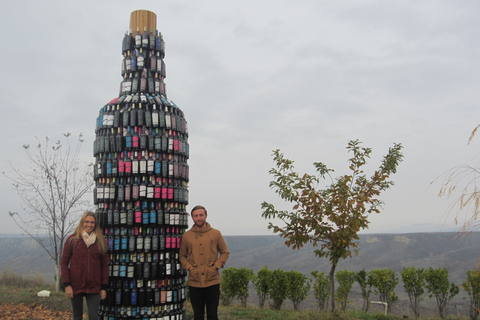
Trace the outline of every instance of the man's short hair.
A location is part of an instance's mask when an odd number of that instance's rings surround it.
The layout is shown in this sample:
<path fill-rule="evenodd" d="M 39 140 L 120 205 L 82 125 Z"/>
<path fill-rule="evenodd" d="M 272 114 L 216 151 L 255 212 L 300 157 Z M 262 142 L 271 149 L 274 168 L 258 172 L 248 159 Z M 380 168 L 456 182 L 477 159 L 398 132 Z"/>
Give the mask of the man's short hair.
<path fill-rule="evenodd" d="M 207 211 L 204 206 L 198 205 L 196 205 L 193 209 L 192 207 L 191 214 L 192 216 L 193 214 L 193 213 L 195 210 L 202 209 L 204 210 L 205 214 L 207 214 Z"/>

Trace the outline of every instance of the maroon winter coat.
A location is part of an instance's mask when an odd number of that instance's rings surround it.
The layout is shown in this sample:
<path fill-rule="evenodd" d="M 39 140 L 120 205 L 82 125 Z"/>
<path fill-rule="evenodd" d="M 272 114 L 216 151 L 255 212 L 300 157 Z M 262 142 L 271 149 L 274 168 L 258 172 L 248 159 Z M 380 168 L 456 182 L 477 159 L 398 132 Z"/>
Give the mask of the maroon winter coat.
<path fill-rule="evenodd" d="M 108 287 L 108 265 L 109 257 L 108 253 L 101 255 L 99 251 L 98 240 L 88 248 L 83 239 L 78 239 L 74 241 L 72 246 L 71 240 L 74 235 L 70 235 L 66 240 L 61 261 L 61 273 L 62 281 L 65 286 L 71 285 L 73 289 L 73 294 L 84 293 L 100 293 L 100 290 L 106 290 Z"/>

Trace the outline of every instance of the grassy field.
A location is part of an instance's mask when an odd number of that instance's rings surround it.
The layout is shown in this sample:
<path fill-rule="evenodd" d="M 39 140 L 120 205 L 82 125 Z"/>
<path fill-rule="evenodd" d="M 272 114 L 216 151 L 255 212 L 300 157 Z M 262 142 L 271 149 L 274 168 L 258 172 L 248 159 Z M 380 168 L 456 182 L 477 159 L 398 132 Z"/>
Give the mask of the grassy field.
<path fill-rule="evenodd" d="M 58 320 L 71 319 L 71 307 L 70 302 L 65 296 L 63 292 L 55 292 L 53 283 L 47 283 L 39 276 L 32 278 L 26 278 L 11 271 L 4 271 L 0 276 L 0 319 L 5 320 L 42 320 L 47 319 Z M 284 308 L 280 310 L 261 309 L 252 305 L 246 308 L 234 304 L 231 306 L 219 306 L 219 319 L 226 320 L 314 320 L 352 320 L 356 319 L 363 320 L 389 320 L 404 319 L 404 317 L 396 317 L 391 315 L 385 316 L 380 312 L 373 312 L 367 313 L 355 312 L 337 313 L 333 314 L 329 312 L 322 313 L 315 310 L 305 310 L 295 311 L 290 308 Z M 47 290 L 51 291 L 50 297 L 38 297 L 37 293 L 43 290 Z M 193 319 L 193 316 L 190 304 L 186 302 L 187 315 L 187 319 Z M 421 317 L 420 319 L 428 320 L 439 319 L 433 317 Z M 450 317 L 447 319 L 456 319 L 467 320 L 468 318 Z M 83 319 L 88 319 L 85 315 Z"/>

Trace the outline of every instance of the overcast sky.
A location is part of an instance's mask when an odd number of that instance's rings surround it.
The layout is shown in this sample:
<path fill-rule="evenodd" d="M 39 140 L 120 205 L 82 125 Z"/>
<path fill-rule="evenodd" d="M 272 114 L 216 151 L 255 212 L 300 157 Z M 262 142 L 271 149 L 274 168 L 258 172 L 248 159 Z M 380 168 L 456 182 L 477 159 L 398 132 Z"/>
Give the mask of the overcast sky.
<path fill-rule="evenodd" d="M 273 167 L 272 150 L 278 149 L 295 162 L 298 172 L 314 173 L 312 162 L 323 162 L 340 174 L 346 172 L 348 154 L 345 149 L 348 141 L 358 139 L 373 150 L 369 175 L 394 143 L 403 143 L 405 158 L 393 179 L 396 185 L 382 195 L 385 205 L 380 214 L 371 216 L 369 232 L 416 231 L 446 231 L 453 223 L 453 215 L 445 216 L 451 200 L 437 197 L 441 182 L 430 184 L 448 169 L 460 164 L 476 164 L 480 137 L 467 146 L 470 133 L 479 124 L 480 68 L 480 3 L 476 1 L 318 1 L 247 1 L 35 1 L 9 1 L 0 12 L 2 70 L 0 80 L 2 123 L 2 149 L 0 159 L 3 170 L 8 170 L 10 162 L 20 165 L 26 160 L 22 144 L 35 144 L 35 136 L 57 138 L 64 132 L 83 133 L 86 139 L 83 149 L 86 161 L 93 161 L 92 148 L 96 118 L 101 107 L 117 95 L 120 82 L 121 44 L 124 33 L 128 30 L 131 12 L 142 8 L 157 13 L 157 27 L 166 41 L 167 95 L 184 111 L 190 130 L 190 208 L 197 204 L 207 206 L 210 223 L 227 235 L 268 234 L 267 221 L 261 218 L 261 202 L 281 203 L 269 184 L 268 170 Z M 19 199 L 9 187 L 9 183 L 2 175 L 1 191 L 0 233 L 20 233 L 7 212 L 19 210 Z"/>

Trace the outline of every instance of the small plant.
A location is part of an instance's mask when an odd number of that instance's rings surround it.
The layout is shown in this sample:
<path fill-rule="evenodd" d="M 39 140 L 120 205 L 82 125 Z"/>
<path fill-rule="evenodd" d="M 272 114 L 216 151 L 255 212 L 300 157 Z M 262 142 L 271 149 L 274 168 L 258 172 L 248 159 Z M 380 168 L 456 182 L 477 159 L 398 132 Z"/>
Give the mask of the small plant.
<path fill-rule="evenodd" d="M 404 284 L 405 291 L 409 297 L 410 305 L 413 311 L 416 319 L 420 316 L 420 303 L 423 298 L 424 294 L 425 280 L 425 271 L 423 268 L 415 269 L 413 266 L 409 268 L 404 268 L 401 273 L 402 280 Z"/>
<path fill-rule="evenodd" d="M 355 274 L 355 279 L 358 283 L 361 289 L 361 290 L 363 301 L 362 311 L 366 313 L 369 309 L 370 303 L 370 296 L 372 289 L 372 285 L 371 280 L 368 274 L 364 269 L 363 269 Z"/>
<path fill-rule="evenodd" d="M 25 278 L 21 275 L 17 274 L 13 271 L 9 269 L 5 269 L 2 273 L 0 277 L 0 285 L 16 287 L 17 288 L 43 287 L 47 287 L 49 286 L 43 279 L 40 275 L 37 275 L 33 278 Z"/>
<path fill-rule="evenodd" d="M 270 289 L 271 283 L 272 271 L 268 269 L 269 268 L 265 265 L 262 269 L 259 270 L 257 274 L 252 281 L 258 297 L 259 303 L 259 308 L 263 308 Z"/>
<path fill-rule="evenodd" d="M 426 287 L 430 295 L 430 297 L 435 296 L 437 304 L 439 315 L 441 319 L 445 319 L 448 305 L 452 298 L 459 293 L 459 288 L 453 283 L 449 283 L 448 276 L 448 271 L 445 267 L 443 268 L 434 269 L 431 267 L 425 272 Z"/>
<path fill-rule="evenodd" d="M 478 318 L 480 307 L 480 270 L 473 270 L 471 271 L 467 271 L 467 281 L 463 282 L 464 290 L 468 293 L 469 297 L 469 314 L 471 319 L 474 320 Z"/>
<path fill-rule="evenodd" d="M 339 308 L 341 311 L 345 312 L 348 301 L 348 297 L 350 293 L 352 285 L 355 281 L 355 272 L 353 271 L 341 270 L 336 273 L 335 277 L 339 284 L 335 297 Z"/>
<path fill-rule="evenodd" d="M 237 298 L 241 303 L 244 308 L 246 308 L 249 295 L 248 286 L 250 282 L 254 277 L 254 272 L 250 269 L 229 267 L 222 272 L 222 279 L 221 292 L 222 302 L 224 306 L 229 305 L 234 298 Z"/>
<path fill-rule="evenodd" d="M 323 311 L 327 310 L 327 303 L 329 299 L 330 293 L 330 283 L 329 276 L 323 272 L 313 271 L 310 274 L 314 277 L 315 281 L 313 289 L 314 289 L 314 294 L 317 304 L 319 311 Z"/>
<path fill-rule="evenodd" d="M 273 301 L 272 305 L 272 309 L 276 310 L 280 310 L 282 305 L 284 301 L 287 297 L 288 291 L 288 281 L 286 272 L 280 269 L 272 271 L 272 281 L 269 292 L 269 296 Z"/>
<path fill-rule="evenodd" d="M 371 279 L 372 285 L 375 289 L 375 294 L 379 295 L 380 301 L 387 303 L 387 311 L 391 312 L 392 303 L 398 300 L 398 297 L 395 293 L 395 288 L 399 281 L 396 275 L 395 271 L 384 268 L 383 269 L 371 270 L 369 276 Z"/>
<path fill-rule="evenodd" d="M 295 311 L 298 311 L 300 307 L 300 303 L 306 299 L 311 285 L 311 279 L 308 279 L 303 273 L 296 271 L 290 271 L 286 273 L 288 284 L 288 290 L 287 297 L 293 304 Z"/>

